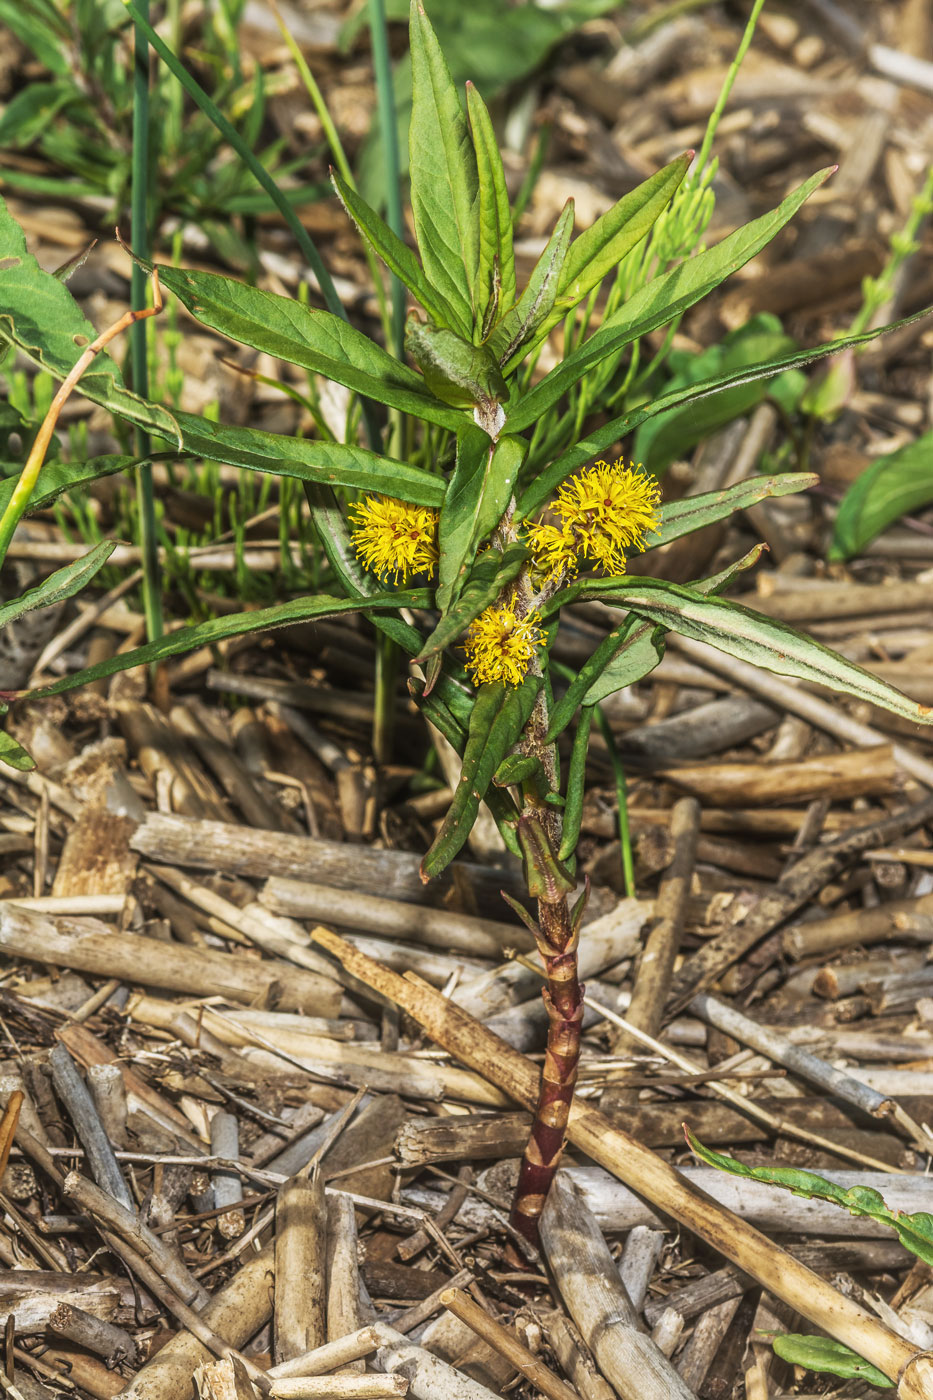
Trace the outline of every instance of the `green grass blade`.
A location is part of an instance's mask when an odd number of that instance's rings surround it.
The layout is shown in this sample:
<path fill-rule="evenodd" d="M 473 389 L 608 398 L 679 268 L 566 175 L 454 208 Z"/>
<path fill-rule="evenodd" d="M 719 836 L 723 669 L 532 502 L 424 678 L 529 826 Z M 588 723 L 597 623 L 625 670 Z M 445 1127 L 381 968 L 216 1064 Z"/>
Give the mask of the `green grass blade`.
<path fill-rule="evenodd" d="M 149 108 L 149 46 L 143 29 L 135 24 L 131 196 L 131 226 L 133 243 L 139 258 L 148 259 L 150 251 L 149 222 L 149 173 L 150 151 Z M 163 633 L 163 619 L 152 464 L 143 459 L 137 473 L 136 485 L 143 578 L 142 596 L 147 636 L 151 642 Z M 142 398 L 149 399 L 147 342 L 148 328 L 146 320 L 138 320 L 130 328 L 130 345 L 133 390 Z M 147 280 L 143 269 L 134 261 L 131 268 L 131 305 L 134 310 L 145 309 L 147 302 Z M 147 458 L 151 450 L 149 434 L 139 425 L 134 432 L 134 450 L 140 459 Z M 149 0 L 138 0 L 141 16 L 149 23 Z"/>

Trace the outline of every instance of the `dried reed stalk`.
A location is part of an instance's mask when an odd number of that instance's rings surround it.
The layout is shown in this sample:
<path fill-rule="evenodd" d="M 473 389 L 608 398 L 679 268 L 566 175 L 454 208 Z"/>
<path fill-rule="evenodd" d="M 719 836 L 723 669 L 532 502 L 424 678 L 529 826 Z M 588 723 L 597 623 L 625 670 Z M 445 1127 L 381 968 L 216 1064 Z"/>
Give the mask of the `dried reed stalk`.
<path fill-rule="evenodd" d="M 834 1338 L 856 1350 L 898 1383 L 898 1400 L 933 1400 L 933 1357 L 904 1340 L 748 1224 L 687 1183 L 681 1174 L 593 1109 L 578 1102 L 572 1106 L 567 1133 L 575 1145 L 695 1233 Z M 438 1044 L 530 1109 L 537 1101 L 539 1075 L 534 1064 L 413 975 L 403 978 L 386 970 L 327 929 L 315 929 L 313 935 L 319 945 L 329 950 L 353 975 L 406 1010 Z"/>

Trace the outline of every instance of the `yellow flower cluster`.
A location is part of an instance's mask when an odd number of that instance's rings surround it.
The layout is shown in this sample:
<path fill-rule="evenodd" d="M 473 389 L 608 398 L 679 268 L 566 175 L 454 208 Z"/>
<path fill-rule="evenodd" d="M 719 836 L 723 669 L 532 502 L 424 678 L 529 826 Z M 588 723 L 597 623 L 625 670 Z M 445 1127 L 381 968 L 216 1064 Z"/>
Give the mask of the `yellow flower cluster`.
<path fill-rule="evenodd" d="M 470 624 L 464 643 L 468 669 L 475 684 L 498 681 L 513 686 L 519 686 L 526 676 L 537 649 L 543 641 L 539 615 L 533 611 L 523 618 L 517 617 L 513 604 L 499 603 L 487 608 Z"/>
<path fill-rule="evenodd" d="M 621 458 L 610 464 L 602 460 L 570 477 L 561 487 L 548 509 L 560 524 L 541 521 L 526 528 L 536 567 L 549 577 L 577 572 L 581 560 L 607 575 L 620 575 L 625 572 L 626 550 L 642 548 L 648 532 L 659 530 L 660 489 L 656 480 L 634 464 L 627 466 Z"/>
<path fill-rule="evenodd" d="M 354 524 L 351 534 L 354 546 L 363 566 L 383 578 L 392 575 L 396 584 L 407 581 L 411 575 L 433 574 L 438 558 L 437 537 L 438 513 L 432 509 L 412 505 L 386 496 L 367 496 L 364 500 L 349 507 L 349 515 Z"/>

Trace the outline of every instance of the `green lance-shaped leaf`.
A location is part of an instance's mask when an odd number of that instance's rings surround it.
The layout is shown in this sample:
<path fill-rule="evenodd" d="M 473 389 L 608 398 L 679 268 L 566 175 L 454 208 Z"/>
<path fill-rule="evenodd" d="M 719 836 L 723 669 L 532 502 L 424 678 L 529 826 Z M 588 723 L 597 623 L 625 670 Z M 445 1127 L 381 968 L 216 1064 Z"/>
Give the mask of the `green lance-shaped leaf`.
<path fill-rule="evenodd" d="M 522 851 L 525 882 L 529 895 L 537 899 L 552 903 L 574 890 L 576 882 L 570 872 L 562 863 L 553 849 L 546 829 L 537 812 L 525 809 L 518 823 L 518 838 Z"/>
<path fill-rule="evenodd" d="M 31 610 L 47 607 L 70 598 L 89 582 L 104 565 L 116 546 L 116 541 L 102 541 L 83 557 L 58 570 L 37 586 L 18 598 L 0 606 L 0 629 Z"/>
<path fill-rule="evenodd" d="M 520 544 L 512 544 L 504 553 L 495 548 L 487 549 L 477 558 L 457 599 L 442 616 L 434 630 L 424 643 L 416 660 L 422 664 L 452 643 L 474 619 L 497 599 L 504 588 L 516 578 L 527 557 L 527 550 Z"/>
<path fill-rule="evenodd" d="M 682 263 L 672 271 L 655 278 L 635 294 L 591 336 L 559 364 L 515 406 L 510 415 L 510 431 L 518 431 L 532 424 L 592 367 L 611 355 L 617 355 L 629 343 L 674 320 L 759 252 L 767 245 L 832 170 L 824 170 L 812 177 L 783 201 L 776 210 L 747 224 L 711 248 Z"/>
<path fill-rule="evenodd" d="M 686 175 L 693 153 L 686 152 L 626 195 L 600 217 L 571 244 L 561 275 L 555 308 L 535 337 L 536 343 L 614 269 L 621 261 L 647 234 L 667 205 Z"/>
<path fill-rule="evenodd" d="M 848 1379 L 859 1379 L 878 1389 L 893 1388 L 894 1382 L 876 1367 L 843 1344 L 827 1337 L 810 1336 L 799 1334 L 780 1334 L 773 1339 L 773 1349 L 779 1357 L 790 1364 L 803 1367 L 812 1371 L 829 1374 Z"/>
<path fill-rule="evenodd" d="M 752 477 L 720 490 L 683 498 L 663 505 L 659 533 L 651 536 L 646 548 L 657 548 L 712 524 L 727 518 L 736 511 L 746 509 L 764 499 L 797 493 L 811 488 L 820 482 L 816 473 L 785 473 L 768 477 Z"/>
<path fill-rule="evenodd" d="M 344 486 L 381 493 L 415 504 L 437 508 L 443 501 L 445 485 L 442 479 L 427 472 L 351 444 L 329 443 L 300 439 L 249 428 L 217 424 L 206 418 L 179 412 L 175 416 L 183 448 L 189 454 L 236 466 L 331 486 Z"/>
<path fill-rule="evenodd" d="M 661 395 L 644 408 L 637 409 L 608 421 L 553 462 L 531 482 L 519 500 L 515 519 L 522 519 L 538 510 L 563 480 L 598 454 L 628 435 L 641 424 L 673 407 L 702 399 L 725 388 L 759 379 L 770 378 L 790 369 L 799 369 L 850 346 L 866 343 L 878 336 L 910 324 L 930 314 L 930 308 L 874 331 L 869 331 L 783 356 Z M 504 425 L 510 432 L 516 429 L 511 416 Z M 527 398 L 521 402 L 523 413 Z"/>
<path fill-rule="evenodd" d="M 432 327 L 410 319 L 406 329 L 405 346 L 423 372 L 425 385 L 436 398 L 453 407 L 472 409 L 476 404 L 484 407 L 508 399 L 509 392 L 495 358 L 486 346 L 472 344 L 451 331 Z"/>
<path fill-rule="evenodd" d="M 233 465 L 319 483 L 379 491 L 416 504 L 438 507 L 443 501 L 444 483 L 433 475 L 351 445 L 309 442 L 249 428 L 226 426 L 189 413 L 170 412 L 125 390 L 115 363 L 103 352 L 80 379 L 78 388 L 84 396 L 130 422 L 170 442 L 176 451 Z M 14 346 L 58 378 L 63 380 L 95 333 L 62 283 L 42 270 L 26 250 L 23 234 L 0 200 L 0 341 Z M 40 475 L 36 499 L 43 499 L 45 475 L 60 483 L 63 469 L 51 463 Z"/>
<path fill-rule="evenodd" d="M 663 660 L 665 629 L 632 614 L 626 617 L 603 641 L 580 669 L 563 696 L 551 708 L 551 724 L 547 740 L 552 743 L 571 720 L 578 705 L 593 706 L 609 696 L 645 678 Z M 738 574 L 756 564 L 764 548 L 763 544 L 758 544 L 722 572 L 691 585 L 698 593 L 713 594 L 723 591 Z M 579 596 L 579 585 L 575 585 L 553 596 L 548 608 L 560 607 Z"/>
<path fill-rule="evenodd" d="M 706 596 L 682 586 L 646 579 L 629 579 L 609 588 L 598 580 L 584 590 L 589 597 L 598 596 L 682 635 L 704 642 L 725 653 L 771 672 L 818 684 L 872 703 L 919 724 L 933 724 L 933 709 L 909 699 L 893 687 L 808 636 L 731 600 Z"/>
<path fill-rule="evenodd" d="M 152 457 L 142 459 L 127 455 L 112 454 L 77 463 L 53 461 L 44 464 L 28 507 L 29 512 L 45 508 L 66 491 L 84 486 L 95 480 L 124 471 L 129 471 Z M 0 482 L 0 514 L 4 511 L 17 483 L 17 477 L 9 477 Z M 172 453 L 172 460 L 177 460 L 177 453 Z"/>
<path fill-rule="evenodd" d="M 838 508 L 829 559 L 847 559 L 857 554 L 889 525 L 904 515 L 928 505 L 933 499 L 933 433 L 926 433 L 914 442 L 875 459 L 848 489 Z"/>
<path fill-rule="evenodd" d="M 461 319 L 442 295 L 427 279 L 415 255 L 360 195 L 346 184 L 337 173 L 332 171 L 331 177 L 342 203 L 361 234 L 391 271 L 405 284 L 436 325 L 456 331 L 467 338 L 470 334 L 469 322 Z"/>
<path fill-rule="evenodd" d="M 97 337 L 97 331 L 85 318 L 65 284 L 43 270 L 27 249 L 24 234 L 0 197 L 0 342 L 13 346 L 61 380 L 71 371 L 84 349 Z M 80 392 L 120 416 L 143 422 L 176 443 L 179 436 L 173 415 L 162 407 L 145 402 L 125 388 L 117 364 L 104 352 L 98 355 L 80 380 Z"/>
<path fill-rule="evenodd" d="M 5 764 L 18 771 L 25 772 L 34 770 L 37 765 L 27 750 L 10 735 L 4 731 L 0 730 L 0 764 Z"/>
<path fill-rule="evenodd" d="M 199 624 L 183 628 L 130 651 L 109 657 L 103 661 L 46 686 L 18 693 L 16 698 L 32 698 L 64 692 L 137 666 L 150 665 L 180 654 L 233 637 L 260 632 L 297 622 L 366 610 L 429 607 L 432 600 L 431 590 L 420 589 L 376 594 L 362 600 L 358 598 L 345 599 L 322 595 L 297 598 L 276 606 L 249 612 L 214 618 Z"/>
<path fill-rule="evenodd" d="M 567 861 L 575 852 L 581 829 L 585 788 L 585 774 L 589 737 L 593 715 L 593 706 L 587 706 L 582 709 L 574 737 L 567 779 L 561 843 L 558 853 L 558 860 Z"/>
<path fill-rule="evenodd" d="M 800 1197 L 825 1200 L 837 1205 L 853 1215 L 871 1218 L 891 1228 L 904 1246 L 928 1264 L 933 1264 L 933 1215 L 926 1212 L 908 1213 L 890 1210 L 879 1192 L 872 1188 L 856 1186 L 846 1189 L 812 1172 L 795 1168 L 749 1167 L 730 1156 L 704 1147 L 685 1126 L 685 1134 L 691 1150 L 706 1164 L 734 1175 L 778 1186 Z"/>
<path fill-rule="evenodd" d="M 524 355 L 523 349 L 548 317 L 555 306 L 561 276 L 568 253 L 573 228 L 574 204 L 571 198 L 566 203 L 549 241 L 541 255 L 526 286 L 514 307 L 507 311 L 490 333 L 486 342 L 495 357 L 504 367 L 507 373 Z"/>
<path fill-rule="evenodd" d="M 497 526 L 511 499 L 527 445 L 525 440 L 507 436 L 493 443 L 486 433 L 472 425 L 458 435 L 456 465 L 448 485 L 439 525 L 439 585 L 437 591 L 437 607 L 445 613 L 459 592 L 467 573 L 471 570 L 478 546 Z"/>
<path fill-rule="evenodd" d="M 292 298 L 277 295 L 220 275 L 159 266 L 160 282 L 177 296 L 196 319 L 232 339 L 344 385 L 358 394 L 454 431 L 463 423 L 463 416 L 425 391 L 425 381 L 359 330 L 328 311 L 313 309 Z"/>
<path fill-rule="evenodd" d="M 451 744 L 458 754 L 463 755 L 467 741 L 467 734 L 474 697 L 469 698 L 469 710 L 461 719 L 456 718 L 449 702 L 451 697 L 448 693 L 447 702 L 435 691 L 425 695 L 422 682 L 411 679 L 408 685 L 413 699 L 424 716 Z M 518 810 L 509 794 L 493 786 L 485 793 L 485 802 L 496 823 L 507 849 L 520 859 L 521 853 L 517 835 Z"/>
<path fill-rule="evenodd" d="M 461 323 L 472 329 L 474 322 L 474 297 L 479 259 L 479 203 L 476 159 L 462 106 L 437 38 L 419 0 L 411 0 L 410 41 L 412 76 L 412 111 L 409 138 L 412 213 L 422 265 L 429 280 L 456 312 Z"/>
<path fill-rule="evenodd" d="M 479 188 L 479 259 L 476 316 L 480 331 L 491 314 L 494 319 L 512 307 L 516 297 L 512 220 L 502 160 L 491 119 L 481 96 L 473 84 L 467 82 L 467 109 L 477 161 Z"/>
<path fill-rule="evenodd" d="M 476 819 L 480 803 L 486 795 L 498 765 L 517 741 L 530 714 L 542 682 L 541 676 L 528 675 L 520 687 L 510 687 L 497 682 L 481 685 L 474 702 L 463 759 L 462 772 L 449 810 L 421 866 L 422 879 L 426 881 L 441 874 L 465 843 Z"/>

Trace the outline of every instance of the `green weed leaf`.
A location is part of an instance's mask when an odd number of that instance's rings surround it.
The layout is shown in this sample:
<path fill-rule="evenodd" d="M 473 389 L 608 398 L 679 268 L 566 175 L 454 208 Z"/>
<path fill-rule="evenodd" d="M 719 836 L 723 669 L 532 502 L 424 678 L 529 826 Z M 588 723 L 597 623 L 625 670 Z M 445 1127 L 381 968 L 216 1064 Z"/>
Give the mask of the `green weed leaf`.
<path fill-rule="evenodd" d="M 503 553 L 494 548 L 486 550 L 477 558 L 456 601 L 443 615 L 423 646 L 416 660 L 422 664 L 453 642 L 482 611 L 496 600 L 503 589 L 516 578 L 527 556 L 527 550 L 521 544 L 514 544 Z"/>
<path fill-rule="evenodd" d="M 312 309 L 291 298 L 271 293 L 224 276 L 159 266 L 161 283 L 178 297 L 195 318 L 232 339 L 337 382 L 362 395 L 456 432 L 464 417 L 426 392 L 423 379 L 360 331 L 329 311 Z"/>
<path fill-rule="evenodd" d="M 475 822 L 480 803 L 486 795 L 499 764 L 517 741 L 530 714 L 542 682 L 542 677 L 528 675 L 520 687 L 510 687 L 500 683 L 486 683 L 479 688 L 472 710 L 464 753 L 461 776 L 449 810 L 421 866 L 422 879 L 426 881 L 441 874 L 465 843 Z"/>
<path fill-rule="evenodd" d="M 501 314 L 512 308 L 516 293 L 512 222 L 504 171 L 497 140 L 487 108 L 474 84 L 467 82 L 467 107 L 477 162 L 479 189 L 479 257 L 476 316 L 480 330 L 491 309 Z"/>
<path fill-rule="evenodd" d="M 232 637 L 265 631 L 297 622 L 360 611 L 407 608 L 423 608 L 431 605 L 432 595 L 430 589 L 376 593 L 365 598 L 338 598 L 325 595 L 302 597 L 268 608 L 213 618 L 202 623 L 182 628 L 131 651 L 115 655 L 49 685 L 21 693 L 17 698 L 32 698 L 61 693 L 134 667 L 153 664 L 174 656 Z"/>
<path fill-rule="evenodd" d="M 6 764 L 16 770 L 23 772 L 35 770 L 37 765 L 29 753 L 10 735 L 4 731 L 0 730 L 0 764 Z"/>
<path fill-rule="evenodd" d="M 914 442 L 876 459 L 848 489 L 839 507 L 829 557 L 836 560 L 849 558 L 857 554 L 889 525 L 903 516 L 928 505 L 933 499 L 933 433 L 927 433 Z"/>
<path fill-rule="evenodd" d="M 568 252 L 573 229 L 574 207 L 573 200 L 568 200 L 560 216 L 550 239 L 539 259 L 532 274 L 517 303 L 502 317 L 489 336 L 487 342 L 491 351 L 508 372 L 519 353 L 549 316 L 555 305 L 561 276 Z"/>
<path fill-rule="evenodd" d="M 509 393 L 495 359 L 486 346 L 473 344 L 451 331 L 426 325 L 410 318 L 406 329 L 405 346 L 422 370 L 425 383 L 433 395 L 444 403 L 460 408 L 472 408 L 477 405 L 488 406 L 507 399 Z"/>
<path fill-rule="evenodd" d="M 688 1144 L 697 1157 L 708 1165 L 733 1175 L 778 1186 L 800 1197 L 825 1200 L 837 1205 L 856 1216 L 868 1217 L 890 1227 L 905 1247 L 926 1263 L 933 1264 L 933 1215 L 925 1212 L 909 1213 L 890 1210 L 879 1192 L 870 1187 L 856 1186 L 846 1189 L 814 1173 L 796 1168 L 749 1167 L 730 1156 L 704 1147 L 685 1126 Z"/>
<path fill-rule="evenodd" d="M 818 475 L 811 473 L 785 473 L 769 477 L 751 477 L 721 490 L 684 498 L 662 506 L 660 533 L 651 537 L 647 547 L 654 549 L 729 517 L 734 512 L 745 509 L 767 498 L 778 497 L 810 489 L 819 483 Z"/>
<path fill-rule="evenodd" d="M 46 607 L 68 599 L 81 590 L 104 565 L 116 546 L 116 541 L 102 541 L 84 556 L 58 570 L 34 588 L 17 598 L 0 606 L 0 629 L 27 612 Z"/>
<path fill-rule="evenodd" d="M 776 1354 L 788 1363 L 806 1368 L 812 1371 L 830 1374 L 844 1378 L 860 1379 L 872 1386 L 884 1389 L 893 1387 L 894 1382 L 881 1371 L 845 1345 L 830 1338 L 797 1334 L 785 1334 L 774 1337 L 773 1348 Z"/>
<path fill-rule="evenodd" d="M 507 436 L 493 443 L 485 432 L 472 426 L 458 436 L 456 465 L 448 486 L 440 518 L 439 537 L 439 584 L 437 592 L 437 605 L 443 613 L 449 608 L 473 562 L 477 546 L 497 525 L 510 501 L 517 476 L 527 445 L 524 440 Z"/>
<path fill-rule="evenodd" d="M 684 179 L 693 154 L 687 152 L 662 169 L 616 203 L 572 243 L 561 275 L 556 320 L 575 306 L 615 268 L 626 254 L 645 237 Z"/>
<path fill-rule="evenodd" d="M 337 173 L 332 171 L 331 177 L 343 205 L 360 232 L 387 266 L 408 288 L 436 325 L 469 335 L 469 325 L 463 323 L 445 299 L 428 281 L 415 255 L 398 237 L 388 225 Z"/>
<path fill-rule="evenodd" d="M 578 705 L 590 707 L 611 695 L 645 678 L 664 657 L 666 629 L 629 614 L 604 640 L 580 669 L 567 691 L 552 708 L 548 742 L 553 741 L 569 723 Z M 739 573 L 757 563 L 764 546 L 759 544 L 722 572 L 691 585 L 697 592 L 705 595 L 718 593 L 727 587 Z M 561 606 L 561 595 L 555 595 L 554 603 Z"/>
<path fill-rule="evenodd" d="M 71 371 L 84 349 L 97 337 L 97 331 L 85 318 L 65 285 L 50 273 L 46 273 L 28 251 L 23 233 L 0 197 L 0 341 L 15 347 L 60 379 Z M 149 404 L 125 388 L 118 367 L 106 352 L 100 353 L 82 377 L 79 386 L 80 392 L 118 415 L 149 426 L 162 436 L 178 442 L 178 429 L 172 414 L 157 405 Z"/>
<path fill-rule="evenodd" d="M 618 579 L 584 579 L 554 597 L 542 612 L 551 612 L 578 597 L 599 597 L 665 629 L 707 643 L 725 653 L 769 671 L 818 684 L 879 706 L 916 723 L 933 724 L 933 709 L 909 699 L 893 687 L 809 637 L 736 602 L 703 594 L 699 590 L 653 579 L 626 577 Z"/>
<path fill-rule="evenodd" d="M 532 424 L 594 365 L 611 355 L 618 355 L 626 345 L 675 319 L 763 249 L 832 171 L 825 169 L 812 177 L 784 200 L 776 210 L 747 224 L 710 249 L 691 258 L 667 273 L 652 280 L 632 297 L 591 336 L 558 365 L 514 407 L 509 417 L 510 431 L 518 431 Z"/>
<path fill-rule="evenodd" d="M 409 140 L 412 212 L 422 265 L 429 281 L 437 288 L 456 313 L 461 324 L 472 331 L 474 320 L 474 295 L 479 259 L 478 173 L 475 156 L 461 102 L 432 27 L 418 0 L 412 0 L 410 26 L 413 104 Z"/>
<path fill-rule="evenodd" d="M 524 492 L 518 504 L 517 518 L 523 518 L 540 508 L 566 477 L 653 417 L 681 404 L 694 403 L 725 388 L 777 375 L 786 370 L 798 369 L 853 345 L 866 343 L 880 335 L 900 328 L 931 314 L 929 308 L 890 325 L 776 358 L 764 364 L 752 365 L 701 383 L 663 394 L 645 407 L 633 410 L 603 424 L 587 438 L 583 439 L 540 472 Z M 506 423 L 506 429 L 515 430 L 511 416 Z"/>

